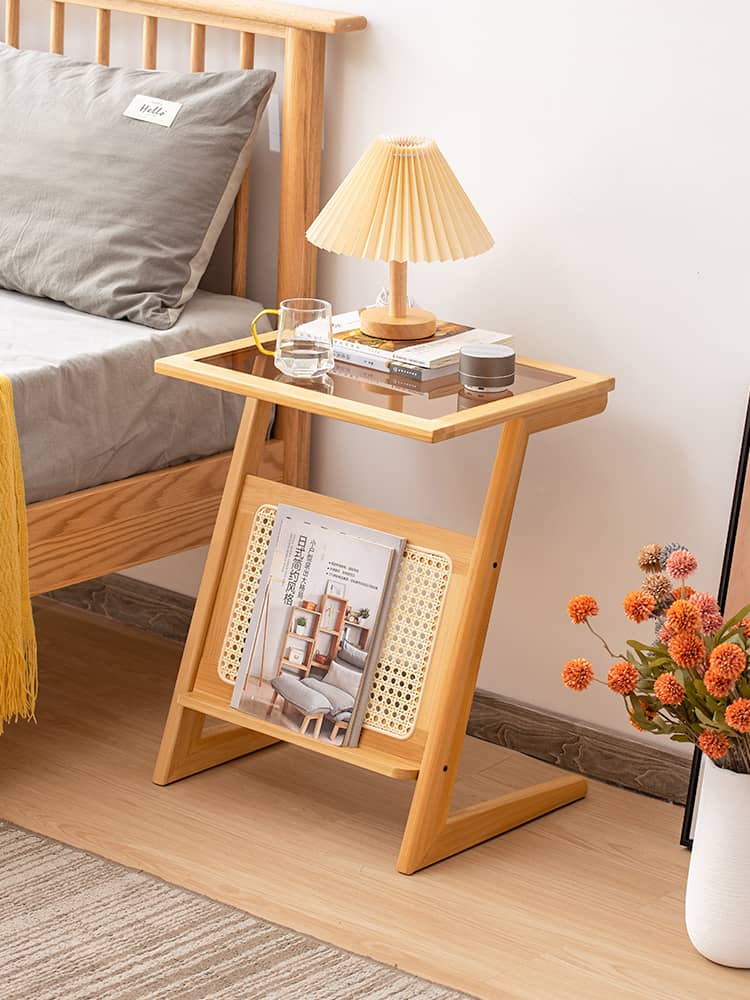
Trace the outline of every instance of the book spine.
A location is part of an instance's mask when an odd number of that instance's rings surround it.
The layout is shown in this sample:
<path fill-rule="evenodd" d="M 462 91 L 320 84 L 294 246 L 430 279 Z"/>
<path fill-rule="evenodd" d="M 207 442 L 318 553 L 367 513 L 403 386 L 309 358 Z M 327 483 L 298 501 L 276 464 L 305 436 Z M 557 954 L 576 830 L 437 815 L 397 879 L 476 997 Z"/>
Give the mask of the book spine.
<path fill-rule="evenodd" d="M 444 378 L 449 375 L 457 373 L 458 367 L 457 363 L 449 364 L 440 368 L 427 369 L 402 362 L 392 361 L 389 369 L 390 375 L 401 376 L 421 382 L 425 382 L 440 378 Z"/>
<path fill-rule="evenodd" d="M 334 359 L 343 362 L 383 372 L 388 372 L 390 359 L 382 356 L 379 352 L 372 351 L 368 348 L 356 347 L 351 346 L 344 342 L 334 339 L 333 344 Z"/>
<path fill-rule="evenodd" d="M 370 639 L 370 644 L 363 676 L 342 745 L 347 746 L 358 746 L 378 663 L 382 643 L 395 592 L 396 585 L 406 545 L 406 539 L 402 538 L 392 548 L 392 553 L 388 576 L 383 592 L 379 608 L 376 628 Z"/>

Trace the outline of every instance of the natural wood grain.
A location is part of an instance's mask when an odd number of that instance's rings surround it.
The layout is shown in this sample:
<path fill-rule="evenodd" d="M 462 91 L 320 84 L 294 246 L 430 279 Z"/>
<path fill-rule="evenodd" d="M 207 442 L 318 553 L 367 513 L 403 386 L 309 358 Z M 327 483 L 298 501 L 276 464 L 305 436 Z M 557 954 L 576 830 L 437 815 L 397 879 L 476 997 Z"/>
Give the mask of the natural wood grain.
<path fill-rule="evenodd" d="M 392 317 L 405 317 L 407 308 L 407 261 L 390 261 L 389 266 L 389 311 Z"/>
<path fill-rule="evenodd" d="M 421 860 L 420 867 L 425 867 L 477 844 L 506 832 L 561 807 L 583 798 L 587 792 L 587 783 L 583 778 L 567 775 L 521 789 L 487 801 L 468 806 L 450 815 L 437 836 Z"/>
<path fill-rule="evenodd" d="M 317 250 L 305 237 L 306 230 L 317 214 L 319 206 L 325 55 L 325 36 L 290 27 L 285 42 L 284 90 L 282 130 L 277 302 L 288 298 L 315 296 L 317 284 Z M 277 416 L 279 432 L 286 440 L 299 441 L 300 447 L 286 452 L 285 482 L 305 488 L 309 481 L 309 457 L 311 422 L 309 413 L 282 409 Z"/>
<path fill-rule="evenodd" d="M 185 706 L 182 698 L 193 689 L 213 610 L 217 591 L 223 574 L 236 513 L 247 474 L 257 473 L 261 466 L 270 411 L 269 404 L 258 400 L 248 400 L 245 404 L 235 447 L 226 480 L 190 628 L 154 774 L 154 782 L 164 784 L 189 774 L 192 762 L 206 760 L 205 750 L 199 755 L 200 730 L 203 719 Z M 239 753 L 248 753 L 259 746 L 258 738 L 252 732 L 243 736 L 214 742 L 213 747 L 217 752 L 209 762 L 193 768 L 197 770 L 231 759 Z M 269 364 L 269 359 L 259 358 L 257 365 L 262 366 Z"/>
<path fill-rule="evenodd" d="M 229 464 L 229 456 L 223 455 L 141 475 L 28 506 L 30 584 L 32 593 L 36 594 L 203 544 L 210 538 Z M 283 443 L 274 441 L 267 444 L 262 471 L 267 476 L 280 477 Z"/>
<path fill-rule="evenodd" d="M 323 35 L 293 28 L 288 31 L 285 46 L 279 237 L 279 264 L 277 280 L 277 300 L 313 295 L 316 287 L 317 249 L 305 239 L 305 232 L 319 210 L 320 170 L 320 154 L 322 139 L 325 39 Z"/>
<path fill-rule="evenodd" d="M 400 755 L 396 741 L 390 740 L 391 749 L 375 748 L 367 741 L 354 748 L 336 746 L 326 741 L 313 742 L 312 733 L 305 735 L 304 730 L 297 731 L 284 728 L 260 718 L 252 717 L 252 728 L 248 729 L 248 715 L 229 706 L 227 697 L 221 698 L 204 694 L 191 693 L 179 696 L 181 705 L 198 713 L 233 724 L 232 729 L 236 732 L 236 727 L 242 727 L 241 731 L 254 738 L 263 746 L 279 740 L 314 751 L 318 754 L 399 780 L 414 780 L 419 772 L 415 763 Z M 190 764 L 185 766 L 185 774 L 191 774 L 217 762 L 212 758 L 211 763 L 202 767 L 195 766 L 190 770 Z M 178 773 L 179 763 L 176 769 L 170 772 L 170 781 L 185 775 Z M 231 758 L 251 752 L 246 747 L 233 754 Z"/>
<path fill-rule="evenodd" d="M 9 45 L 18 48 L 20 44 L 20 0 L 6 0 L 5 17 L 5 42 Z"/>
<path fill-rule="evenodd" d="M 361 310 L 360 317 L 360 326 L 363 332 L 372 337 L 393 340 L 421 340 L 431 337 L 435 331 L 436 323 L 436 318 L 434 314 L 426 310 L 414 308 L 406 308 L 403 316 L 393 316 L 389 307 L 372 307 Z"/>
<path fill-rule="evenodd" d="M 690 769 L 690 756 L 665 751 L 662 746 L 621 735 L 517 702 L 495 693 L 479 689 L 474 693 L 467 734 L 580 774 L 674 803 L 684 804 Z M 88 611 L 120 623 L 143 629 L 184 644 L 195 603 L 192 597 L 120 574 L 111 574 L 47 593 L 46 597 L 72 608 Z"/>
<path fill-rule="evenodd" d="M 110 57 L 111 12 L 108 9 L 97 9 L 96 22 L 96 63 L 103 65 L 109 65 Z"/>
<path fill-rule="evenodd" d="M 56 0 L 52 0 L 50 7 L 50 52 L 56 54 L 63 54 L 64 48 L 65 3 Z"/>
<path fill-rule="evenodd" d="M 180 653 L 176 644 L 78 612 L 63 611 L 40 600 L 36 613 L 42 679 L 37 725 L 9 726 L 1 739 L 0 815 L 13 823 L 152 874 L 286 926 L 488 1000 L 690 1000 L 738 1000 L 747 991 L 748 973 L 709 964 L 691 948 L 683 924 L 683 894 L 689 855 L 676 844 L 682 813 L 677 807 L 593 782 L 588 798 L 405 880 L 393 871 L 392 860 L 408 805 L 411 787 L 290 746 L 275 746 L 196 778 L 162 789 L 150 783 L 149 776 Z M 495 746 L 467 738 L 455 792 L 459 807 L 561 775 L 557 769 Z M 315 865 L 310 862 L 312 820 L 315 825 Z"/>
<path fill-rule="evenodd" d="M 157 57 L 158 35 L 158 17 L 151 15 L 146 15 L 143 19 L 142 52 L 142 57 L 143 69 L 152 70 L 156 69 Z"/>
<path fill-rule="evenodd" d="M 522 420 L 516 419 L 504 426 L 487 491 L 467 577 L 467 587 L 461 615 L 450 644 L 450 660 L 454 668 L 443 673 L 417 783 L 398 861 L 399 871 L 408 875 L 428 864 L 489 837 L 495 825 L 500 833 L 509 826 L 495 803 L 484 803 L 484 812 L 459 823 L 449 836 L 446 832 L 452 793 L 491 614 L 528 441 L 528 429 Z M 509 814 L 515 815 L 510 802 Z"/>
<path fill-rule="evenodd" d="M 240 50 L 239 65 L 241 69 L 249 69 L 253 68 L 254 62 L 255 38 L 254 34 L 244 31 L 239 33 L 240 45 Z"/>
<path fill-rule="evenodd" d="M 103 4 L 98 0 L 75 0 L 76 5 L 100 7 L 136 14 L 145 14 L 172 20 L 203 23 L 210 26 L 284 37 L 289 29 L 294 29 L 324 34 L 333 34 L 363 30 L 367 25 L 367 18 L 359 15 L 267 0 L 149 0 L 108 0 Z"/>
<path fill-rule="evenodd" d="M 232 294 L 242 296 L 246 295 L 248 256 L 250 169 L 248 168 L 241 182 L 235 202 L 233 219 L 234 233 L 232 265 Z M 254 64 L 255 36 L 247 32 L 239 32 L 240 42 L 239 63 L 240 69 L 252 69 Z"/>
<path fill-rule="evenodd" d="M 191 72 L 203 72 L 205 68 L 206 26 L 200 23 L 191 23 L 191 30 L 190 63 Z"/>

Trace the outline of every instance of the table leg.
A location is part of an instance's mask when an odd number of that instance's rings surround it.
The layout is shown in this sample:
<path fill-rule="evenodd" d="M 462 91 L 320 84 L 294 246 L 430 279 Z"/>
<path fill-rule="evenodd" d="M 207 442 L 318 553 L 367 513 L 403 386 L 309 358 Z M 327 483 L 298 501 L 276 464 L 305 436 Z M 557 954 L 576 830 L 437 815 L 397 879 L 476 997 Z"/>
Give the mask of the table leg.
<path fill-rule="evenodd" d="M 407 875 L 586 795 L 586 780 L 572 774 L 449 814 L 451 799 L 494 599 L 530 430 L 525 420 L 519 417 L 504 426 L 486 496 L 469 570 L 464 612 L 454 640 L 452 658 L 453 667 L 444 678 L 428 736 L 399 855 L 398 870 Z"/>
<path fill-rule="evenodd" d="M 192 690 L 203 649 L 214 602 L 226 559 L 231 532 L 246 475 L 256 475 L 262 458 L 271 411 L 271 403 L 249 398 L 245 404 L 232 458 L 189 631 L 153 777 L 155 783 L 162 785 L 256 750 L 275 742 L 273 738 L 243 728 L 232 726 L 218 727 L 206 735 L 202 733 L 205 715 L 178 704 L 180 696 Z"/>

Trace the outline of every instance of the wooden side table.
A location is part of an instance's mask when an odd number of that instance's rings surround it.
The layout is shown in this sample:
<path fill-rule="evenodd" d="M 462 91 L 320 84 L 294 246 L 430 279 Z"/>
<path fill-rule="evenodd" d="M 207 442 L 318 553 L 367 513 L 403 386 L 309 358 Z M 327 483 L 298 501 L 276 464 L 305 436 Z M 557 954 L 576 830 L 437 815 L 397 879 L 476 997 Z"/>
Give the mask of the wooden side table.
<path fill-rule="evenodd" d="M 403 393 L 383 374 L 382 391 L 372 392 L 373 371 L 362 380 L 332 373 L 330 393 L 279 380 L 271 359 L 260 355 L 250 341 L 241 340 L 160 360 L 155 367 L 161 374 L 244 395 L 247 399 L 154 775 L 156 784 L 166 784 L 283 740 L 397 779 L 417 782 L 398 858 L 398 870 L 407 875 L 586 795 L 586 780 L 569 774 L 450 813 L 451 798 L 529 435 L 603 412 L 614 383 L 612 378 L 520 358 L 514 388 L 504 397 L 486 401 L 463 392 L 459 386 L 437 398 Z M 230 705 L 232 688 L 219 678 L 217 668 L 253 519 L 260 505 L 287 503 L 406 536 L 411 543 L 447 553 L 453 563 L 441 619 L 413 733 L 406 740 L 364 729 L 358 747 L 341 748 L 233 709 Z M 273 403 L 432 444 L 500 424 L 502 431 L 476 537 L 469 537 L 256 477 Z M 205 717 L 223 720 L 226 725 L 203 730 Z"/>

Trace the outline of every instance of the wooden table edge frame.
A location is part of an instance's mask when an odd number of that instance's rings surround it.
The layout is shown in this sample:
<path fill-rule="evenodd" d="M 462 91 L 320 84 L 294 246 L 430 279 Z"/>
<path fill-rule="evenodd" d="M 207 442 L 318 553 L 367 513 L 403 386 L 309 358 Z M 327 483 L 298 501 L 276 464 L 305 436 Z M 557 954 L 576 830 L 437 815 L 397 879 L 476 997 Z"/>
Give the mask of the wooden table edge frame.
<path fill-rule="evenodd" d="M 451 641 L 453 669 L 443 672 L 432 719 L 416 777 L 416 784 L 398 858 L 398 871 L 408 875 L 587 795 L 587 781 L 576 775 L 567 775 L 450 813 L 450 803 L 529 437 L 536 432 L 605 410 L 613 380 L 596 376 L 589 379 L 596 390 L 591 396 L 556 403 L 541 409 L 533 407 L 529 416 L 516 415 L 504 423 L 469 564 L 462 615 Z M 253 729 L 255 720 L 249 715 L 240 727 L 228 725 L 202 733 L 206 714 L 191 706 L 210 706 L 191 695 L 245 479 L 258 471 L 271 404 L 267 399 L 247 398 L 241 424 L 154 774 L 155 783 L 162 785 L 276 743 L 276 737 Z M 309 750 L 316 750 L 316 740 L 304 741 Z M 347 760 L 356 765 L 356 747 Z M 268 359 L 257 359 L 256 365 L 268 364 Z"/>

